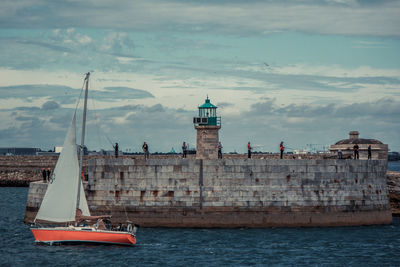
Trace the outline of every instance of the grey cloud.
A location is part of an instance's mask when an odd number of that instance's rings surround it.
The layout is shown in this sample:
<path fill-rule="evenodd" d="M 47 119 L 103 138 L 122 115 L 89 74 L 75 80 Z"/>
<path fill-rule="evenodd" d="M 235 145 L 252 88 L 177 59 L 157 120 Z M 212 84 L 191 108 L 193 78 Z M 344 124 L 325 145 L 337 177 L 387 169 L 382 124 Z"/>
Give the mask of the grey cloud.
<path fill-rule="evenodd" d="M 307 105 L 303 104 L 301 105 L 291 104 L 286 106 L 280 107 L 275 103 L 276 99 L 267 99 L 266 101 L 258 103 L 252 105 L 249 114 L 253 116 L 276 115 L 288 117 L 294 117 L 315 118 L 319 117 L 352 118 L 350 117 L 358 118 L 362 118 L 367 116 L 376 118 L 385 117 L 387 118 L 400 116 L 400 103 L 394 100 L 383 98 L 374 102 L 354 103 L 345 105 L 341 105 L 333 103 L 329 103 L 325 105 Z M 358 101 L 355 98 L 354 101 Z"/>
<path fill-rule="evenodd" d="M 285 107 L 274 110 L 275 113 L 283 113 L 291 117 L 307 117 L 322 116 L 331 114 L 336 111 L 336 108 L 334 104 L 330 104 L 323 106 L 297 105 L 292 104 Z"/>
<path fill-rule="evenodd" d="M 215 105 L 220 108 L 230 107 L 234 105 L 233 103 L 225 102 L 219 102 Z"/>
<path fill-rule="evenodd" d="M 105 36 L 101 46 L 100 50 L 113 53 L 124 55 L 124 54 L 129 55 L 133 52 L 134 48 L 134 44 L 130 37 L 125 33 L 119 32 L 110 32 Z"/>
<path fill-rule="evenodd" d="M 395 118 L 400 116 L 400 103 L 391 99 L 380 99 L 375 102 L 359 103 L 355 103 L 345 106 L 338 108 L 335 114 L 342 117 L 349 116 L 359 116 L 357 117 L 369 116 L 378 118 L 381 117 L 390 117 Z"/>
<path fill-rule="evenodd" d="M 79 97 L 79 91 L 66 86 L 52 85 L 18 85 L 14 86 L 6 86 L 0 87 L 0 92 L 6 98 L 20 98 L 25 99 L 28 97 L 33 98 L 50 97 L 59 99 L 61 103 L 73 103 L 73 99 Z"/>
<path fill-rule="evenodd" d="M 185 31 L 222 31 L 235 33 L 239 31 L 251 32 L 259 34 L 280 31 L 300 31 L 327 34 L 344 34 L 390 36 L 399 36 L 398 26 L 399 22 L 399 5 L 397 1 L 385 1 L 379 4 L 373 1 L 359 1 L 350 5 L 342 1 L 331 1 L 327 4 L 319 1 L 254 1 L 250 2 L 200 1 L 160 1 L 156 0 L 131 2 L 126 0 L 117 2 L 62 1 L 26 2 L 22 3 L 10 1 L 2 7 L 0 15 L 0 26 L 11 28 L 45 28 L 52 27 L 65 28 L 72 27 L 95 28 L 136 29 L 155 29 Z"/>
<path fill-rule="evenodd" d="M 59 108 L 61 106 L 55 101 L 48 101 L 46 102 L 42 105 L 42 109 L 45 110 L 51 110 Z"/>
<path fill-rule="evenodd" d="M 19 117 L 20 120 L 23 119 L 21 124 L 17 125 L 13 125 L 7 128 L 0 130 L 0 134 L 1 146 L 19 146 L 38 147 L 47 149 L 52 148 L 56 144 L 62 144 L 62 141 L 65 136 L 65 132 L 61 133 L 59 130 L 55 129 L 46 123 L 44 120 L 33 117 L 27 118 L 29 117 Z"/>
<path fill-rule="evenodd" d="M 43 110 L 59 108 L 59 103 L 64 104 L 68 104 L 75 103 L 78 99 L 80 90 L 74 89 L 66 86 L 52 85 L 18 85 L 14 86 L 6 86 L 0 87 L 0 93 L 5 99 L 18 98 L 24 101 L 29 101 L 40 98 L 49 98 L 52 99 L 43 104 L 42 108 Z M 116 101 L 123 99 L 132 99 L 155 98 L 152 94 L 147 91 L 143 90 L 126 87 L 106 87 L 105 91 L 95 90 L 91 90 L 90 93 L 95 100 Z M 34 109 L 39 107 L 20 107 L 17 109 Z"/>
<path fill-rule="evenodd" d="M 162 105 L 161 104 L 157 104 L 153 106 L 152 106 L 148 108 L 147 107 L 147 112 L 152 112 L 150 113 L 159 112 L 163 112 L 165 111 Z"/>
<path fill-rule="evenodd" d="M 145 141 L 149 142 L 151 152 L 161 151 L 168 152 L 173 146 L 178 151 L 183 139 L 194 145 L 195 137 L 191 118 L 195 112 L 179 109 L 179 110 L 167 108 L 157 103 L 156 105 L 148 107 L 140 105 L 126 106 L 119 108 L 105 109 L 97 111 L 101 117 L 101 127 L 107 138 L 103 138 L 103 144 L 114 142 L 119 142 L 122 150 L 123 147 L 135 149 L 133 151 L 141 151 L 141 144 Z M 129 110 L 134 112 L 125 117 L 125 123 L 116 123 L 117 119 L 123 117 Z M 93 146 L 93 142 L 88 144 Z"/>
<path fill-rule="evenodd" d="M 31 112 L 36 112 L 42 110 L 38 107 L 15 107 L 17 108 L 13 108 L 12 110 L 19 111 L 27 111 L 33 113 Z M 11 114 L 16 115 L 18 114 L 18 112 L 14 112 Z M 5 109 L 0 109 L 1 110 L 7 110 Z"/>
<path fill-rule="evenodd" d="M 66 109 L 65 109 L 61 111 L 63 112 L 58 112 L 51 114 L 51 116 L 49 120 L 49 122 L 54 124 L 57 125 L 66 126 L 69 121 L 71 120 L 72 116 L 72 110 Z"/>
<path fill-rule="evenodd" d="M 55 37 L 48 32 L 42 34 L 34 33 L 37 35 L 24 37 L 0 38 L 0 49 L 8 52 L 0 54 L 0 66 L 4 67 L 22 69 L 52 68 L 61 64 L 66 68 L 75 70 L 82 69 L 82 73 L 89 59 L 91 67 L 95 66 L 99 69 L 106 70 L 121 67 L 117 57 L 132 58 L 136 60 L 127 66 L 130 68 L 138 67 L 139 61 L 142 64 L 150 62 L 143 59 L 139 59 L 133 55 L 133 52 L 123 46 L 120 47 L 115 45 L 107 46 L 107 41 L 104 45 L 101 40 L 85 42 L 80 42 L 82 37 L 91 38 L 77 33 L 68 33 L 68 31 L 63 31 Z M 126 68 L 127 63 L 123 65 Z"/>
<path fill-rule="evenodd" d="M 341 105 L 332 103 L 324 105 L 314 105 L 316 104 L 278 106 L 275 99 L 269 99 L 251 106 L 251 110 L 240 115 L 223 119 L 223 127 L 220 134 L 221 140 L 226 144 L 224 148 L 245 151 L 245 145 L 248 140 L 256 144 L 262 144 L 264 150 L 278 152 L 279 141 L 284 140 L 289 148 L 296 149 L 304 148 L 308 144 L 314 144 L 329 145 L 341 139 L 346 138 L 349 131 L 358 130 L 363 138 L 373 138 L 389 144 L 390 149 L 399 150 L 398 137 L 398 132 L 400 128 L 400 121 L 393 119 L 400 116 L 400 102 L 390 99 L 382 99 L 372 102 L 357 103 Z"/>
<path fill-rule="evenodd" d="M 34 40 L 22 39 L 16 39 L 15 41 L 18 43 L 26 45 L 33 45 L 41 47 L 52 50 L 58 52 L 72 52 L 74 51 L 69 48 L 64 46 L 61 46 L 56 44 L 52 44 L 48 42 Z"/>
<path fill-rule="evenodd" d="M 69 61 L 75 63 L 75 65 L 84 63 L 79 55 L 75 54 L 73 50 L 65 44 L 57 44 L 43 36 L 34 36 L 36 37 L 1 38 L 0 43 L 0 49 L 6 53 L 0 53 L 0 66 L 9 68 L 26 69 L 37 69 L 56 65 L 57 63 Z M 36 40 L 40 38 L 40 42 Z"/>
<path fill-rule="evenodd" d="M 275 104 L 276 99 L 267 99 L 263 102 L 259 102 L 259 103 L 252 104 L 250 114 L 250 116 L 254 115 L 263 114 L 268 114 L 275 111 L 277 108 L 277 106 Z"/>
<path fill-rule="evenodd" d="M 397 119 L 400 115 L 400 102 L 390 99 L 380 99 L 376 101 L 341 105 L 332 103 L 323 105 L 312 104 L 279 106 L 276 99 L 265 99 L 259 103 L 252 105 L 250 111 L 237 115 L 230 115 L 222 118 L 223 125 L 219 135 L 226 152 L 233 151 L 245 152 L 247 141 L 264 146 L 257 149 L 277 152 L 279 143 L 283 139 L 289 148 L 303 148 L 308 144 L 331 144 L 346 137 L 350 130 L 359 130 L 362 137 L 369 138 L 374 138 L 390 144 L 398 144 L 398 134 L 400 123 Z M 168 152 L 173 147 L 178 151 L 182 141 L 188 141 L 193 147 L 196 139 L 196 132 L 193 127 L 192 117 L 196 115 L 196 110 L 173 109 L 157 104 L 149 107 L 141 105 L 133 105 L 96 110 L 96 116 L 93 111 L 88 113 L 87 143 L 90 149 L 106 148 L 112 150 L 110 142 L 119 142 L 123 151 L 128 148 L 134 151 L 140 151 L 141 144 L 145 141 L 149 142 L 151 152 L 160 151 Z M 25 145 L 47 148 L 62 144 L 66 129 L 72 116 L 73 110 L 60 107 L 50 112 L 40 109 L 22 109 L 14 110 L 10 118 L 15 124 L 9 123 L 10 127 L 0 131 L 0 146 L 6 146 L 10 144 Z M 219 103 L 221 110 L 224 106 L 223 102 Z"/>
<path fill-rule="evenodd" d="M 126 87 L 106 87 L 107 92 L 103 93 L 98 91 L 96 91 L 96 97 L 100 96 L 106 98 L 110 100 L 110 96 L 115 96 L 118 98 L 138 99 L 147 98 L 154 98 L 154 94 L 153 96 L 150 92 L 144 90 Z"/>
<path fill-rule="evenodd" d="M 16 115 L 15 120 L 20 121 L 32 121 L 33 119 L 37 119 L 36 118 L 28 116 L 17 116 Z"/>
<path fill-rule="evenodd" d="M 202 67 L 193 67 L 176 65 L 174 68 L 179 70 L 180 79 L 185 79 L 186 76 L 190 76 L 190 72 L 195 72 L 198 77 L 220 77 L 222 76 L 231 77 L 235 80 L 239 80 L 242 78 L 252 81 L 257 81 L 265 83 L 265 87 L 255 86 L 244 86 L 245 82 L 238 82 L 236 86 L 222 87 L 217 87 L 213 89 L 226 90 L 250 91 L 256 93 L 263 93 L 268 91 L 283 90 L 291 90 L 293 89 L 307 91 L 323 91 L 348 92 L 354 92 L 363 88 L 361 84 L 400 84 L 400 79 L 393 77 L 383 77 L 379 76 L 375 77 L 345 77 L 323 76 L 313 75 L 291 74 L 270 73 L 261 71 L 243 70 L 219 69 L 217 75 L 213 69 Z M 201 87 L 207 86 L 206 80 L 200 80 L 197 82 L 192 82 L 187 87 L 195 85 Z M 174 79 L 173 73 L 169 78 Z"/>
<path fill-rule="evenodd" d="M 110 110 L 127 111 L 132 111 L 139 110 L 143 108 L 143 106 L 139 105 L 124 105 L 126 106 L 115 107 L 108 109 Z"/>

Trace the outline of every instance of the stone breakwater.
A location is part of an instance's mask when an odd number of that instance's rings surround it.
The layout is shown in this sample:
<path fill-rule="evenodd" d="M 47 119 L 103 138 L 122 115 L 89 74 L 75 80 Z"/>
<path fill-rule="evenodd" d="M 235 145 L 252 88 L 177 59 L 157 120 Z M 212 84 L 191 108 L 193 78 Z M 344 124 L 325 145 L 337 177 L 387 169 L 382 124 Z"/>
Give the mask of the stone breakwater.
<path fill-rule="evenodd" d="M 383 160 L 360 160 L 308 159 L 304 160 L 246 159 L 201 160 L 187 159 L 152 159 L 148 160 L 123 158 L 113 159 L 89 159 L 88 170 L 88 180 L 85 186 L 88 203 L 93 214 L 113 214 L 113 224 L 129 220 L 146 227 L 223 227 L 330 226 L 380 224 L 391 223 L 392 218 L 386 182 L 387 161 Z M 32 221 L 39 207 L 47 185 L 40 182 L 30 183 L 25 219 L 26 223 Z"/>
<path fill-rule="evenodd" d="M 53 170 L 59 156 L 0 156 L 0 186 L 21 186 L 28 187 L 31 182 L 43 180 L 41 170 L 44 168 Z M 327 157 L 331 155 L 285 155 L 285 158 L 296 159 L 303 158 L 313 159 Z M 109 159 L 115 157 L 109 156 L 94 156 L 84 156 L 83 171 L 87 176 L 87 165 L 88 159 L 100 158 Z M 279 154 L 254 154 L 253 158 L 258 159 L 262 158 L 269 159 L 279 159 Z M 181 155 L 151 155 L 151 159 L 180 159 Z M 223 158 L 246 158 L 248 154 L 226 154 Z M 129 156 L 122 156 L 119 158 L 132 159 L 140 159 L 144 157 L 140 155 L 131 155 Z M 194 159 L 196 155 L 187 155 L 188 159 Z"/>
<path fill-rule="evenodd" d="M 53 170 L 57 162 L 58 156 L 0 156 L 0 186 L 29 186 L 30 183 L 36 181 L 42 181 L 42 168 Z M 85 158 L 83 163 L 85 174 L 87 171 L 87 158 Z"/>
<path fill-rule="evenodd" d="M 390 203 L 392 211 L 393 216 L 400 216 L 400 172 L 392 171 L 387 171 L 387 182 L 390 201 Z"/>
<path fill-rule="evenodd" d="M 42 168 L 48 168 L 53 169 L 59 156 L 0 156 L 0 186 L 29 186 L 30 182 L 38 181 L 42 180 Z"/>

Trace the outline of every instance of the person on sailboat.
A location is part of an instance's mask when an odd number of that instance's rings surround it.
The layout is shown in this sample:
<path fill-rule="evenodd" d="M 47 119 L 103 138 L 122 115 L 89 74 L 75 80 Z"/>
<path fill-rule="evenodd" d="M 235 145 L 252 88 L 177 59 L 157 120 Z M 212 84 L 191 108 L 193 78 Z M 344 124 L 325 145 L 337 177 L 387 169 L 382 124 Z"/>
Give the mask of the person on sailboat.
<path fill-rule="evenodd" d="M 75 220 L 75 221 L 78 225 L 83 222 L 86 221 L 91 221 L 103 219 L 107 219 L 111 218 L 111 215 L 92 216 L 84 216 L 81 209 L 76 209 Z"/>

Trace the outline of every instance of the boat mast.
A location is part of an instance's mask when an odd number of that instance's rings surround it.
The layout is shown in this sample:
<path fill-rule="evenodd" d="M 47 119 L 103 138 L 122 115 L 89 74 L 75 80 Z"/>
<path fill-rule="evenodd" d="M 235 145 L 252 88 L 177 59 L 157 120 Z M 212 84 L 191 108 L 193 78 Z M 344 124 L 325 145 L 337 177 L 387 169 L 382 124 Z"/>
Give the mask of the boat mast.
<path fill-rule="evenodd" d="M 86 121 L 87 101 L 88 93 L 88 87 L 90 72 L 88 72 L 87 74 L 86 72 L 85 83 L 85 91 L 84 106 L 83 110 L 82 127 L 81 143 L 80 150 L 80 162 L 79 166 L 78 189 L 77 199 L 76 208 L 79 209 L 80 199 L 81 184 L 81 180 L 83 165 L 84 144 L 85 133 Z"/>

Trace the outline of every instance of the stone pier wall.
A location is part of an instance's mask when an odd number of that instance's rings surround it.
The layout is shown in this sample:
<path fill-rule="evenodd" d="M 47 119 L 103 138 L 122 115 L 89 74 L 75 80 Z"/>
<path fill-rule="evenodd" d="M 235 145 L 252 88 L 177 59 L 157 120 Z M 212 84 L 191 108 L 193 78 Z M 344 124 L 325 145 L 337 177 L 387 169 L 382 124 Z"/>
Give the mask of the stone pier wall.
<path fill-rule="evenodd" d="M 296 226 L 328 226 L 382 224 L 391 223 L 392 218 L 386 182 L 387 161 L 383 160 L 336 160 L 332 159 L 304 160 L 244 159 L 203 160 L 185 159 L 126 159 L 90 159 L 88 171 L 89 178 L 86 188 L 88 203 L 93 214 L 112 214 L 114 223 L 130 220 L 144 227 L 247 227 Z M 39 206 L 44 184 L 39 182 L 31 184 L 28 199 L 25 221 L 31 221 Z"/>
<path fill-rule="evenodd" d="M 57 161 L 58 156 L 0 156 L 0 186 L 29 186 L 30 182 L 42 180 L 42 168 L 53 170 Z"/>

